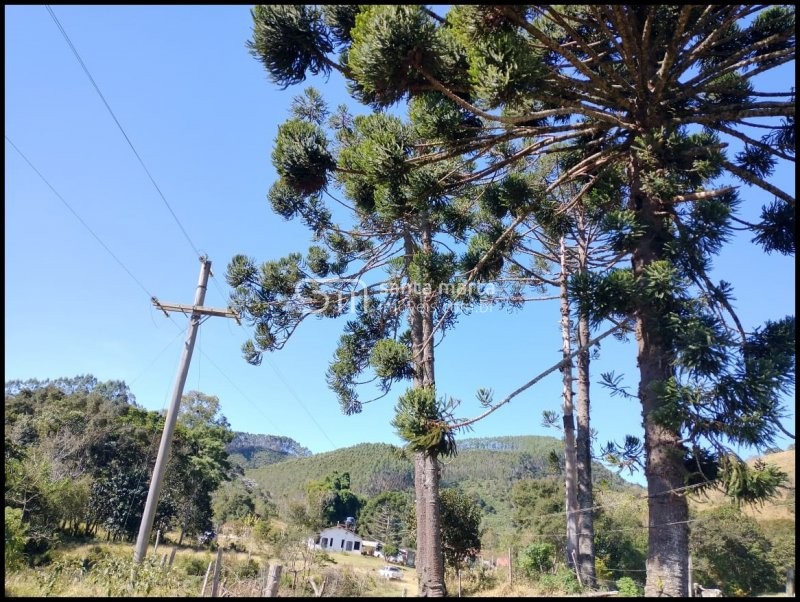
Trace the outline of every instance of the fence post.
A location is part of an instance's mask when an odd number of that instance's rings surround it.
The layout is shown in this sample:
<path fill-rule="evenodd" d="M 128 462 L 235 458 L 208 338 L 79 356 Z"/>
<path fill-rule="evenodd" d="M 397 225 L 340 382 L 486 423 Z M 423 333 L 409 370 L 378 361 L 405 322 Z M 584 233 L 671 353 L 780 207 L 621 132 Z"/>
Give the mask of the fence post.
<path fill-rule="evenodd" d="M 204 597 L 204 594 L 207 584 L 211 569 L 214 562 L 212 559 L 209 563 L 205 576 L 202 587 L 200 597 Z"/>
<path fill-rule="evenodd" d="M 787 568 L 786 587 L 786 596 L 794 596 L 795 594 L 794 571 L 794 567 Z"/>
<path fill-rule="evenodd" d="M 216 564 L 215 563 L 214 574 L 212 584 L 212 588 L 211 597 L 217 597 L 219 585 L 219 579 L 221 571 L 222 559 L 223 550 L 221 546 L 218 546 Z"/>
<path fill-rule="evenodd" d="M 263 596 L 268 597 L 277 597 L 277 593 L 279 586 L 280 578 L 282 571 L 282 565 L 278 563 L 270 564 L 267 580 L 267 586 Z"/>

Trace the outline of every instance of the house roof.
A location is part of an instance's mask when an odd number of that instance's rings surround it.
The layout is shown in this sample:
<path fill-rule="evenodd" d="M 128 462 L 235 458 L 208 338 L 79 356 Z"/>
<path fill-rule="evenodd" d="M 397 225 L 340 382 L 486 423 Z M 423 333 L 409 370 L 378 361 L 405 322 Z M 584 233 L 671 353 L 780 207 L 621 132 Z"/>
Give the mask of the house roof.
<path fill-rule="evenodd" d="M 349 535 L 351 535 L 355 538 L 362 539 L 360 535 L 351 530 L 340 525 L 338 526 L 326 527 L 319 533 L 321 534 L 332 531 L 343 532 Z"/>

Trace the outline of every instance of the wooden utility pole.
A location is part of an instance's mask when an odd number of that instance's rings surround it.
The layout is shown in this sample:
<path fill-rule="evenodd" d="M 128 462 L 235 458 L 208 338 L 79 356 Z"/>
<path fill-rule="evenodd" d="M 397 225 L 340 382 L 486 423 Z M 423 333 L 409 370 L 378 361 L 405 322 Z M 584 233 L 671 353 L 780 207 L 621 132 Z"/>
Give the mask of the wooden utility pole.
<path fill-rule="evenodd" d="M 164 476 L 166 464 L 179 411 L 180 403 L 200 322 L 201 315 L 232 317 L 240 324 L 238 314 L 231 309 L 223 310 L 203 307 L 208 279 L 211 272 L 211 261 L 202 255 L 200 274 L 193 306 L 160 303 L 154 296 L 152 300 L 153 304 L 168 316 L 168 311 L 177 311 L 190 315 L 190 322 L 167 415 L 160 445 L 134 552 L 134 562 L 140 564 L 145 557 L 152 528 L 159 496 Z"/>

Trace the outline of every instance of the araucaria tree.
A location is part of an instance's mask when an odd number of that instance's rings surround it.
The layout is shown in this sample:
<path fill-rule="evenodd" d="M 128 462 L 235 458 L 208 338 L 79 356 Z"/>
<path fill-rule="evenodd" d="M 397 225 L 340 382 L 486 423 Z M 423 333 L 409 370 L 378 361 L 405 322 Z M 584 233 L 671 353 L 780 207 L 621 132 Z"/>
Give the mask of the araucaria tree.
<path fill-rule="evenodd" d="M 280 349 L 302 321 L 311 316 L 337 318 L 352 310 L 326 375 L 344 413 L 362 412 L 363 404 L 358 391 L 359 380 L 370 370 L 383 398 L 395 381 L 410 379 L 413 386 L 399 398 L 393 423 L 414 454 L 417 525 L 417 563 L 421 595 L 438 596 L 446 595 L 439 504 L 439 457 L 455 453 L 454 432 L 447 424 L 451 405 L 436 396 L 434 346 L 458 315 L 454 304 L 471 302 L 478 297 L 478 289 L 468 287 L 457 272 L 458 259 L 443 239 L 455 244 L 463 240 L 470 222 L 469 209 L 454 196 L 459 189 L 450 185 L 454 166 L 442 161 L 426 169 L 412 169 L 408 163 L 431 122 L 424 102 L 412 111 L 410 124 L 385 114 L 352 117 L 341 109 L 331 116 L 319 94 L 311 88 L 293 104 L 294 117 L 280 127 L 272 158 L 280 177 L 268 194 L 274 210 L 287 219 L 298 217 L 311 229 L 314 243 L 304 259 L 299 253 L 258 267 L 245 256 L 235 256 L 228 267 L 227 281 L 235 288 L 231 300 L 255 326 L 255 340 L 246 342 L 243 351 L 250 362 L 259 364 L 262 352 Z M 322 197 L 337 188 L 342 192 L 346 225 L 337 225 Z M 302 7 L 283 7 L 290 13 L 302 12 Z"/>
<path fill-rule="evenodd" d="M 741 465 L 726 452 L 730 444 L 767 444 L 781 425 L 781 396 L 794 382 L 794 318 L 786 318 L 749 333 L 739 325 L 731 306 L 729 286 L 709 279 L 710 258 L 722 248 L 737 207 L 736 181 L 769 197 L 758 224 L 745 224 L 765 250 L 794 253 L 794 197 L 769 179 L 778 161 L 794 162 L 794 89 L 787 84 L 784 89 L 759 89 L 767 73 L 795 60 L 795 12 L 793 7 L 748 5 L 476 5 L 452 7 L 445 17 L 421 5 L 311 6 L 254 8 L 254 51 L 280 85 L 298 84 L 307 75 L 341 71 L 354 98 L 379 110 L 407 99 L 425 99 L 434 106 L 456 106 L 466 118 L 428 149 L 404 157 L 405 163 L 428 172 L 443 161 L 456 164 L 440 173 L 476 187 L 542 155 L 570 147 L 581 155 L 551 186 L 596 175 L 603 167 L 623 168 L 625 175 L 618 222 L 619 245 L 631 258 L 631 268 L 584 286 L 584 299 L 597 316 L 615 314 L 633 318 L 640 375 L 638 393 L 643 415 L 645 468 L 649 495 L 649 536 L 646 595 L 686 596 L 688 517 L 685 489 L 697 479 L 720 477 L 730 488 L 744 495 L 743 482 L 765 494 L 777 477 L 767 471 L 745 477 Z"/>

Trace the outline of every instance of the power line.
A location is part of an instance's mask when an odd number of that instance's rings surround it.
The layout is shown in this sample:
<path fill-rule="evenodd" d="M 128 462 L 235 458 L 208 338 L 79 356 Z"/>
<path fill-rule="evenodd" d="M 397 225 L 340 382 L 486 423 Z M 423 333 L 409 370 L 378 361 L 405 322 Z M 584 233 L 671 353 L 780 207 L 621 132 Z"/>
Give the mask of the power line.
<path fill-rule="evenodd" d="M 85 64 L 77 50 L 52 9 L 49 5 L 45 5 L 47 10 L 69 46 L 91 83 L 114 120 L 119 129 L 153 185 L 197 257 L 201 255 L 173 210 L 167 201 L 163 193 L 153 177 L 116 116 Z"/>
<path fill-rule="evenodd" d="M 156 355 L 151 363 L 138 375 L 132 380 L 127 384 L 130 386 L 148 372 L 153 365 L 157 362 L 161 355 L 175 343 L 181 335 L 185 333 L 185 332 L 188 327 L 180 330 L 172 340 Z"/>
<path fill-rule="evenodd" d="M 642 500 L 685 491 L 699 487 L 709 485 L 704 482 L 692 485 L 675 488 L 661 492 L 634 496 L 630 498 L 617 501 L 612 503 L 596 505 L 586 508 L 582 508 L 574 510 L 551 513 L 538 516 L 541 518 L 555 516 L 561 516 L 573 514 L 577 514 L 591 512 L 597 509 L 614 507 L 620 505 L 636 500 Z"/>
<path fill-rule="evenodd" d="M 296 393 L 277 366 L 272 362 L 268 355 L 266 357 L 268 363 L 272 368 L 289 391 L 319 430 L 335 450 L 337 447 L 330 438 L 325 431 L 319 424 L 311 413 L 306 407 L 297 393 Z"/>
<path fill-rule="evenodd" d="M 261 414 L 266 418 L 268 423 L 272 425 L 276 430 L 278 435 L 281 435 L 281 431 L 263 411 L 260 406 L 247 396 L 238 386 L 205 352 L 201 350 L 201 352 L 206 358 L 235 389 Z"/>
<path fill-rule="evenodd" d="M 135 283 L 144 291 L 148 298 L 152 300 L 154 296 L 114 253 L 108 246 L 91 228 L 52 185 L 36 167 L 6 134 L 5 137 L 6 140 L 16 151 L 30 167 L 50 189 L 55 195 L 106 251 L 122 268 Z M 170 314 L 169 319 L 176 327 L 180 334 L 186 330 L 177 323 Z M 166 350 L 162 350 L 158 355 L 160 355 Z"/>
<path fill-rule="evenodd" d="M 70 205 L 64 198 L 50 183 L 44 176 L 22 152 L 6 134 L 5 137 L 6 140 L 17 152 L 31 168 L 42 180 L 76 218 L 109 254 L 125 271 L 144 292 L 152 299 L 154 297 L 147 289 L 133 274 L 126 266 L 111 250 L 106 244 L 91 228 Z"/>
<path fill-rule="evenodd" d="M 151 300 L 154 296 L 141 282 L 113 252 L 108 246 L 91 228 L 71 206 L 9 137 L 5 135 L 6 140 L 41 179 L 95 239 L 123 269 L 129 276 L 145 293 Z M 266 417 L 261 408 L 250 399 L 236 384 L 233 380 L 229 378 L 215 362 L 201 349 L 201 352 L 224 377 L 253 405 Z M 155 362 L 175 341 L 174 338 L 166 347 L 159 352 L 145 372 L 152 366 Z M 280 373 L 278 374 L 306 412 L 310 414 Z M 179 331 L 176 338 L 186 330 L 179 325 L 170 314 L 169 318 Z M 336 447 L 325 432 L 311 416 L 312 420 L 335 449 Z M 143 374 L 139 374 L 131 383 L 139 379 Z M 272 367 L 278 372 L 277 367 Z"/>

